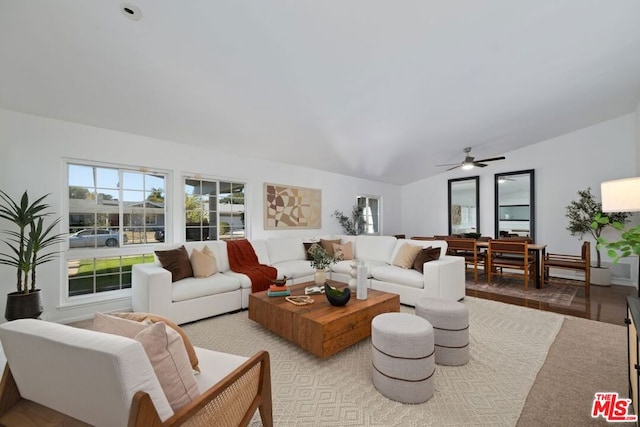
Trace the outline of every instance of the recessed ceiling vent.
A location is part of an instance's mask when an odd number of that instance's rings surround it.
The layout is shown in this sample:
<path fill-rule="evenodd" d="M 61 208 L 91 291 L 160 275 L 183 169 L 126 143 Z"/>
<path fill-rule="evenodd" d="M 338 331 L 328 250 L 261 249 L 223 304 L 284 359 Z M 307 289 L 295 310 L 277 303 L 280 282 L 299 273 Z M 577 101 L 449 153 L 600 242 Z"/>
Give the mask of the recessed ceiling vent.
<path fill-rule="evenodd" d="M 121 3 L 120 8 L 121 12 L 127 17 L 133 20 L 140 20 L 142 17 L 142 13 L 140 9 L 136 6 L 130 3 Z"/>

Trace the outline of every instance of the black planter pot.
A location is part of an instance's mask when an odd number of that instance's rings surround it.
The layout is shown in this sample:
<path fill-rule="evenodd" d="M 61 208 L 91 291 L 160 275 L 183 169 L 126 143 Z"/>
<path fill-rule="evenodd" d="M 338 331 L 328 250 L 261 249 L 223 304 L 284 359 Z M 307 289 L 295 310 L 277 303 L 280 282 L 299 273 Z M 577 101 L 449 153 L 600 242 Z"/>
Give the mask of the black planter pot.
<path fill-rule="evenodd" d="M 41 289 L 37 289 L 33 292 L 25 293 L 15 292 L 7 294 L 7 298 L 5 314 L 6 320 L 10 321 L 25 318 L 39 318 L 43 311 L 43 306 L 41 293 Z"/>

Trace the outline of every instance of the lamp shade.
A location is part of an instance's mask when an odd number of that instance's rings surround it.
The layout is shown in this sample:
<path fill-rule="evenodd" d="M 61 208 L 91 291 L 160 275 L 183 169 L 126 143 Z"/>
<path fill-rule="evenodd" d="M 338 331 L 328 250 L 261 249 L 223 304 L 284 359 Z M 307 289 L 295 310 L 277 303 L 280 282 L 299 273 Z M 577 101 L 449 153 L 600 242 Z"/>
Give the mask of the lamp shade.
<path fill-rule="evenodd" d="M 602 182 L 601 184 L 602 212 L 627 212 L 640 211 L 640 177 L 629 178 Z"/>

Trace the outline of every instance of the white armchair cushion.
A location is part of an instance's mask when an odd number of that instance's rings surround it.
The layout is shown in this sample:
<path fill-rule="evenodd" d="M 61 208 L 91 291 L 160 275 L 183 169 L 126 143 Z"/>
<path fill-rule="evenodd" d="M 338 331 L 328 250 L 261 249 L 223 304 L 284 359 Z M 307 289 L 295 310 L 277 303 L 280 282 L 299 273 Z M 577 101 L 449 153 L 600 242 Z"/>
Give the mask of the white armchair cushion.
<path fill-rule="evenodd" d="M 244 363 L 248 358 L 241 356 L 195 347 L 196 353 L 200 362 L 201 370 L 201 374 L 196 376 L 200 393 L 204 392 L 211 387 L 216 384 L 223 378 Z"/>

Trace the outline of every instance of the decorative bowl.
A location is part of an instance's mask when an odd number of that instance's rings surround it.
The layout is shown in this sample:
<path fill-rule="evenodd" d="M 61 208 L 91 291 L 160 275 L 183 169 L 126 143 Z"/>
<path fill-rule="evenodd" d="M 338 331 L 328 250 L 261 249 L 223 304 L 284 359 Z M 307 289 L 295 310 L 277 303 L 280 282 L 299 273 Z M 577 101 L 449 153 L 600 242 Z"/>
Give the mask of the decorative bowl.
<path fill-rule="evenodd" d="M 269 279 L 269 280 L 273 285 L 280 286 L 285 286 L 287 281 L 287 276 L 283 276 L 283 278 L 281 279 Z"/>
<path fill-rule="evenodd" d="M 335 288 L 325 283 L 325 294 L 327 299 L 331 305 L 336 306 L 344 306 L 350 300 L 351 292 L 349 288 L 347 287 L 340 289 Z"/>

